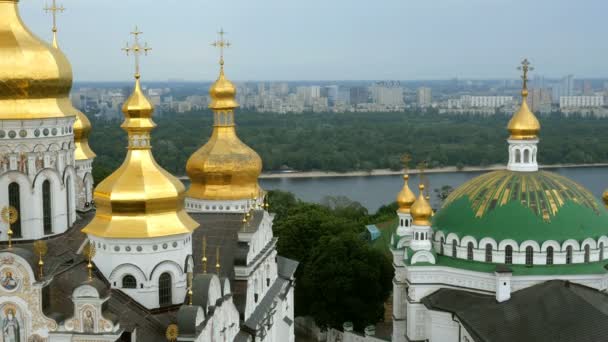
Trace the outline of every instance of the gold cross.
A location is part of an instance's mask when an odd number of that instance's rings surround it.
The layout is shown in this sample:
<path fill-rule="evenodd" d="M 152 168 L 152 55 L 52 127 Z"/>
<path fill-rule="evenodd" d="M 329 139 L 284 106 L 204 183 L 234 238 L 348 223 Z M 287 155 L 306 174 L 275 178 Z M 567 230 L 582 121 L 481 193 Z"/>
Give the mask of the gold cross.
<path fill-rule="evenodd" d="M 225 48 L 229 48 L 231 45 L 231 43 L 223 38 L 226 33 L 222 28 L 218 33 L 219 39 L 211 43 L 211 45 L 217 48 L 219 48 L 220 52 L 220 64 L 223 65 L 224 63 L 224 50 Z"/>
<path fill-rule="evenodd" d="M 126 46 L 122 50 L 126 52 L 127 56 L 129 56 L 131 52 L 134 56 L 135 62 L 135 77 L 138 78 L 140 77 L 140 63 L 139 58 L 143 51 L 146 56 L 151 49 L 146 42 L 142 48 L 139 41 L 139 36 L 144 32 L 139 31 L 137 25 L 134 30 L 130 34 L 134 36 L 134 40 L 132 44 L 126 43 Z"/>
<path fill-rule="evenodd" d="M 65 11 L 65 9 L 62 5 L 58 6 L 56 4 L 56 0 L 52 0 L 52 5 L 50 6 L 47 5 L 43 10 L 47 13 L 52 13 L 53 23 L 53 32 L 57 32 L 56 21 L 56 16 L 57 12 L 61 12 L 61 13 Z"/>
<path fill-rule="evenodd" d="M 528 71 L 532 71 L 535 69 L 534 68 L 530 66 L 530 62 L 525 57 L 524 59 L 521 63 L 521 65 L 517 69 L 522 71 L 523 73 L 522 77 L 523 83 L 523 90 L 527 90 L 528 75 Z"/>

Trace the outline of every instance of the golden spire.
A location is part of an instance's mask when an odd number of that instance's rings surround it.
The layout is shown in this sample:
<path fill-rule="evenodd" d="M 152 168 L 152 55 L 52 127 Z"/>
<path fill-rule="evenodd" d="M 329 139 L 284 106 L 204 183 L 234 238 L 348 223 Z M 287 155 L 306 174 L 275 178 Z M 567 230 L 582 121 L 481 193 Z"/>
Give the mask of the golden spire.
<path fill-rule="evenodd" d="M 203 243 L 202 256 L 203 254 L 202 260 L 203 274 L 206 274 L 207 272 L 207 255 L 206 257 L 207 251 L 207 240 L 206 236 L 203 236 Z"/>
<path fill-rule="evenodd" d="M 239 139 L 236 133 L 234 118 L 234 109 L 239 106 L 235 99 L 237 87 L 224 76 L 224 49 L 232 45 L 224 39 L 225 32 L 221 29 L 218 40 L 211 44 L 220 49 L 220 72 L 218 78 L 209 89 L 211 100 L 209 107 L 214 111 L 214 125 L 211 137 L 205 145 L 191 155 L 187 163 L 186 170 L 192 184 L 188 192 L 188 197 L 209 200 L 249 200 L 252 193 L 258 197 L 261 191 L 257 182 L 262 169 L 262 161 L 258 154 Z"/>
<path fill-rule="evenodd" d="M 45 256 L 48 250 L 48 246 L 44 240 L 36 240 L 33 245 L 35 253 L 38 254 L 39 258 L 38 264 L 39 268 L 39 277 L 42 278 L 43 276 L 43 269 L 44 265 L 43 256 Z"/>
<path fill-rule="evenodd" d="M 528 91 L 527 87 L 528 79 L 528 72 L 534 70 L 527 59 L 525 59 L 521 62 L 521 66 L 517 69 L 522 71 L 522 103 L 519 109 L 511 119 L 508 125 L 508 129 L 511 135 L 509 139 L 522 140 L 537 139 L 540 128 L 540 124 L 538 120 L 528 107 L 527 101 Z"/>
<path fill-rule="evenodd" d="M 416 198 L 414 194 L 409 187 L 408 183 L 409 175 L 408 176 L 409 163 L 412 159 L 409 154 L 404 154 L 401 158 L 404 168 L 404 174 L 403 178 L 404 180 L 404 184 L 402 190 L 398 194 L 396 199 L 398 206 L 398 211 L 402 213 L 410 213 L 410 209 Z"/>
<path fill-rule="evenodd" d="M 58 48 L 57 37 L 57 12 L 63 12 L 66 10 L 65 9 L 62 5 L 58 7 L 56 3 L 56 0 L 52 0 L 52 5 L 50 6 L 47 5 L 44 9 L 46 13 L 52 13 L 53 25 L 52 29 L 53 35 L 53 39 L 52 43 L 53 47 Z"/>
<path fill-rule="evenodd" d="M 430 218 L 432 217 L 433 213 L 432 209 L 429 203 L 425 197 L 424 192 L 425 187 L 422 183 L 419 186 L 419 192 L 420 192 L 418 197 L 412 206 L 410 210 L 413 220 L 413 224 L 419 226 L 431 226 Z"/>
<path fill-rule="evenodd" d="M 216 248 L 216 266 L 215 264 L 216 269 L 216 273 L 219 278 L 220 276 L 220 248 L 218 245 Z"/>
<path fill-rule="evenodd" d="M 117 170 L 98 185 L 94 194 L 97 210 L 94 219 L 83 229 L 84 233 L 107 238 L 145 238 L 166 236 L 190 233 L 199 226 L 184 210 L 185 188 L 180 181 L 157 164 L 151 150 L 150 133 L 156 125 L 151 118 L 154 108 L 143 92 L 140 84 L 139 55 L 150 50 L 147 46 L 143 49 L 139 44 L 138 36 L 142 33 L 136 29 L 133 33 L 136 41 L 124 50 L 135 55 L 135 84 L 133 92 L 121 109 L 125 115 L 125 120 L 121 126 L 128 134 L 128 144 L 127 155 L 124 162 Z"/>
<path fill-rule="evenodd" d="M 93 278 L 92 273 L 93 267 L 92 260 L 94 257 L 96 253 L 96 249 L 94 244 L 90 241 L 88 241 L 83 251 L 88 261 L 87 265 L 88 273 L 88 281 L 92 281 Z"/>
<path fill-rule="evenodd" d="M 193 304 L 193 275 L 192 271 L 191 271 L 187 273 L 188 292 L 187 290 L 188 298 L 188 305 L 192 306 Z"/>
<path fill-rule="evenodd" d="M 72 86 L 72 69 L 65 55 L 59 50 L 54 48 L 33 35 L 31 31 L 25 26 L 19 14 L 18 7 L 19 1 L 0 1 L 0 54 L 2 62 L 0 68 L 0 83 L 2 87 L 0 94 L 0 119 L 7 120 L 34 120 L 52 118 L 73 117 L 75 113 L 68 96 Z"/>

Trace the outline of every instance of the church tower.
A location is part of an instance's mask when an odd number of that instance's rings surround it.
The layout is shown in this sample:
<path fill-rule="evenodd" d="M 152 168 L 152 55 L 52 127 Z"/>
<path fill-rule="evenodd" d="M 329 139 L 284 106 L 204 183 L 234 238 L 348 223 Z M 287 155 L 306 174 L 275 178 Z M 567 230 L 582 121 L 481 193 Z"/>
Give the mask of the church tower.
<path fill-rule="evenodd" d="M 147 53 L 149 47 L 140 45 L 138 37 L 141 33 L 136 29 L 132 33 L 135 38 L 135 43 L 124 50 L 134 55 L 136 68 L 134 90 L 122 108 L 125 118 L 121 127 L 128 133 L 127 157 L 121 166 L 96 187 L 94 194 L 97 210 L 95 217 L 83 230 L 97 249 L 94 259 L 95 264 L 114 288 L 119 288 L 148 309 L 183 303 L 186 294 L 187 270 L 192 270 L 192 233 L 199 225 L 184 211 L 185 188 L 181 182 L 157 164 L 153 156 L 150 133 L 156 125 L 151 118 L 154 108 L 141 90 L 139 67 L 140 53 Z"/>
<path fill-rule="evenodd" d="M 13 206 L 19 213 L 19 219 L 11 225 L 13 239 L 30 240 L 44 238 L 63 233 L 76 221 L 77 196 L 76 191 L 77 173 L 75 167 L 74 123 L 78 112 L 68 99 L 72 84 L 72 69 L 65 55 L 54 46 L 39 39 L 24 25 L 18 11 L 18 1 L 14 0 L 0 1 L 0 35 L 3 43 L 0 47 L 0 82 L 3 86 L 0 95 L 0 207 Z M 0 240 L 7 240 L 7 234 L 0 234 Z"/>

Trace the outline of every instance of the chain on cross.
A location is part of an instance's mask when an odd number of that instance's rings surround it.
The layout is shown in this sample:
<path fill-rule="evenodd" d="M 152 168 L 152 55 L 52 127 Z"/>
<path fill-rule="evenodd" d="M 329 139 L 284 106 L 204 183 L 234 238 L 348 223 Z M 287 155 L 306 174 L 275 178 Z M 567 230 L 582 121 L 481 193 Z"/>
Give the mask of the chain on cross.
<path fill-rule="evenodd" d="M 224 50 L 225 48 L 229 48 L 231 45 L 231 43 L 223 38 L 226 33 L 222 28 L 218 33 L 219 38 L 215 41 L 210 44 L 220 50 L 220 64 L 223 65 L 224 63 Z"/>
<path fill-rule="evenodd" d="M 144 32 L 139 31 L 137 25 L 134 30 L 130 33 L 134 38 L 132 44 L 126 43 L 126 46 L 122 50 L 126 52 L 128 57 L 131 53 L 134 57 L 135 61 L 135 77 L 138 78 L 140 77 L 140 62 L 139 58 L 141 54 L 147 55 L 152 49 L 145 42 L 143 46 L 140 45 L 139 36 Z"/>
<path fill-rule="evenodd" d="M 523 90 L 527 90 L 527 84 L 529 79 L 528 77 L 528 73 L 529 71 L 533 71 L 534 69 L 531 65 L 530 67 L 530 62 L 529 62 L 526 57 L 521 63 L 521 65 L 517 69 L 522 71 L 523 75 L 522 74 L 523 86 Z"/>

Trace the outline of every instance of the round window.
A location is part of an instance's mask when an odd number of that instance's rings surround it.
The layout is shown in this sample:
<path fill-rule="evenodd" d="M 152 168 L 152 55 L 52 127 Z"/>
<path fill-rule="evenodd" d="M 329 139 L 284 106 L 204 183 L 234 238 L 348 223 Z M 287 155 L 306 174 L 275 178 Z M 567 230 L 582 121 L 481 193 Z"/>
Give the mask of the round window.
<path fill-rule="evenodd" d="M 25 137 L 27 136 L 27 131 L 25 130 L 20 130 L 19 133 L 20 137 L 24 138 Z"/>
<path fill-rule="evenodd" d="M 40 135 L 40 130 L 38 129 L 37 128 L 34 132 L 35 137 L 39 137 Z"/>
<path fill-rule="evenodd" d="M 57 135 L 57 129 L 56 128 L 52 128 L 51 133 L 53 136 Z"/>
<path fill-rule="evenodd" d="M 49 135 L 49 131 L 48 128 L 44 128 L 43 130 L 43 134 L 44 136 L 48 136 Z"/>
<path fill-rule="evenodd" d="M 15 138 L 16 136 L 16 132 L 12 130 L 10 132 L 9 130 L 8 136 L 11 138 Z"/>

